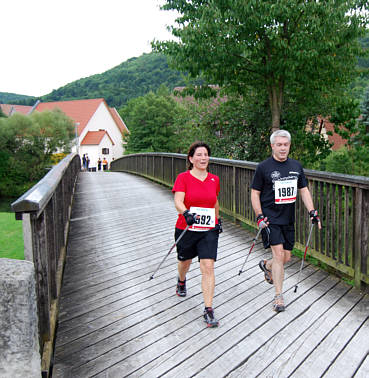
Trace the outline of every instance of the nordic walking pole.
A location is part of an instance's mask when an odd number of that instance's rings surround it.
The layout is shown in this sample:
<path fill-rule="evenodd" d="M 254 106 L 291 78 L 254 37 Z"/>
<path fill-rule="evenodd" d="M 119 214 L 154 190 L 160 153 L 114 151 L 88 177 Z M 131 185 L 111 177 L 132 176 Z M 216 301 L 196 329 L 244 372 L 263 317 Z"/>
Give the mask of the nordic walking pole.
<path fill-rule="evenodd" d="M 299 271 L 297 283 L 295 287 L 294 292 L 295 294 L 297 291 L 298 285 L 300 281 L 300 275 L 303 268 L 304 263 L 306 256 L 307 251 L 309 243 L 313 228 L 314 224 L 315 223 L 312 223 L 309 234 L 306 245 L 305 249 L 304 256 L 301 262 L 300 271 Z"/>
<path fill-rule="evenodd" d="M 188 224 L 185 229 L 184 229 L 180 235 L 174 243 L 166 255 L 157 268 L 154 272 L 150 277 L 149 280 L 153 279 L 155 274 L 159 270 L 161 266 L 169 255 L 173 249 L 184 235 L 190 226 Z"/>
<path fill-rule="evenodd" d="M 255 243 L 258 238 L 259 234 L 260 234 L 262 229 L 260 227 L 259 230 L 257 234 L 253 240 L 253 242 L 247 255 L 246 256 L 245 260 L 240 270 L 239 271 L 238 275 L 240 275 L 243 271 L 243 269 L 248 259 L 249 255 L 250 255 L 252 250 L 255 245 Z"/>

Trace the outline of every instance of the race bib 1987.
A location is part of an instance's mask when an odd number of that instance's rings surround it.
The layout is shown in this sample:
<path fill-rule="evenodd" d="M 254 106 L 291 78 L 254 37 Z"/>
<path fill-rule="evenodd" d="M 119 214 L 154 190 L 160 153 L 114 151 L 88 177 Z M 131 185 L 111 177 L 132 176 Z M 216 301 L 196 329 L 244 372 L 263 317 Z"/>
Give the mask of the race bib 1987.
<path fill-rule="evenodd" d="M 297 179 L 293 179 L 289 180 L 279 180 L 275 181 L 275 203 L 278 204 L 283 204 L 292 203 L 296 201 L 297 191 Z"/>
<path fill-rule="evenodd" d="M 197 218 L 196 223 L 189 227 L 190 232 L 191 231 L 207 231 L 214 228 L 215 226 L 215 209 L 213 208 L 191 207 L 190 208 L 190 213 L 195 214 L 196 214 Z"/>

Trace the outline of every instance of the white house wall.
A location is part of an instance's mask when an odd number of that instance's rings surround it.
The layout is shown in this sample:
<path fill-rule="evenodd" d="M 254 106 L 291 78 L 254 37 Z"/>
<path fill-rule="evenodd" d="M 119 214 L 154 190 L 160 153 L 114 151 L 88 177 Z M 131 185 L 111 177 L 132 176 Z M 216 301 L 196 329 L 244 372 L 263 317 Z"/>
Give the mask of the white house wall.
<path fill-rule="evenodd" d="M 86 135 L 88 131 L 97 131 L 101 129 L 107 131 L 107 132 L 114 142 L 114 145 L 109 146 L 109 155 L 105 155 L 109 163 L 109 165 L 113 158 L 116 159 L 123 155 L 122 135 L 118 127 L 112 117 L 109 110 L 103 101 L 99 106 L 96 111 L 87 124 L 80 136 L 79 140 L 82 141 Z M 81 146 L 80 151 L 80 156 L 87 152 L 90 157 L 90 152 L 92 148 L 98 146 Z M 102 155 L 100 146 L 99 150 Z M 88 149 L 88 151 L 84 152 L 85 149 Z M 107 137 L 105 136 L 103 140 Z"/>
<path fill-rule="evenodd" d="M 104 156 L 110 165 L 111 160 L 107 159 L 110 154 L 111 157 L 111 152 L 113 148 L 113 147 L 112 143 L 110 139 L 106 134 L 101 141 L 99 145 L 84 145 L 80 146 L 79 155 L 80 153 L 81 159 L 82 158 L 84 154 L 88 154 L 89 160 L 90 158 L 89 168 L 92 168 L 97 167 L 97 162 L 99 158 L 103 160 Z M 109 155 L 108 155 L 102 154 L 102 150 L 103 148 L 107 148 L 109 149 Z"/>
<path fill-rule="evenodd" d="M 104 135 L 104 136 L 101 142 L 100 142 L 97 159 L 100 157 L 102 161 L 104 157 L 105 157 L 109 164 L 109 166 L 112 159 L 113 156 L 115 158 L 114 154 L 112 157 L 111 151 L 114 149 L 114 146 L 113 146 L 110 138 L 106 135 Z M 102 153 L 102 149 L 104 148 L 108 148 L 109 150 L 109 155 L 103 154 Z M 110 159 L 109 157 L 110 155 Z"/>

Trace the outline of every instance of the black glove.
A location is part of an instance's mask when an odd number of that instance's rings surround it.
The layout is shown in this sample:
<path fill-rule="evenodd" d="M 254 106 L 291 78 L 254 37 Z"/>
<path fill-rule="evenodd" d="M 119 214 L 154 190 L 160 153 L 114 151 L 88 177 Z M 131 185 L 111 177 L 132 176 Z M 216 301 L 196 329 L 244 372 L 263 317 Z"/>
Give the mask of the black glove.
<path fill-rule="evenodd" d="M 186 221 L 187 225 L 191 226 L 192 225 L 196 222 L 196 218 L 194 214 L 190 213 L 188 209 L 183 212 L 183 215 Z"/>
<path fill-rule="evenodd" d="M 310 218 L 313 218 L 311 219 L 312 223 L 316 223 L 316 224 L 320 222 L 320 219 L 318 215 L 318 211 L 316 210 L 311 210 L 309 213 Z"/>
<path fill-rule="evenodd" d="M 223 232 L 222 223 L 222 219 L 220 218 L 218 218 L 218 230 L 219 234 Z"/>

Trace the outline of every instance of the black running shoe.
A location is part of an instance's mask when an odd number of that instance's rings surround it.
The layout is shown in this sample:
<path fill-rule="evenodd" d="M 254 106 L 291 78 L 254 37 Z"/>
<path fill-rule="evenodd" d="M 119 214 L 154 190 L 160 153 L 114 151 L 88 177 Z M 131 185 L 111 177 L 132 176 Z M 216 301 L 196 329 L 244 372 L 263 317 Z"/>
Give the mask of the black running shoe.
<path fill-rule="evenodd" d="M 214 312 L 212 308 L 206 308 L 208 309 L 204 309 L 204 313 L 203 316 L 208 328 L 218 327 L 219 323 L 219 322 L 214 316 Z"/>
<path fill-rule="evenodd" d="M 178 280 L 176 288 L 176 294 L 181 297 L 185 297 L 187 293 L 186 288 L 186 280 L 182 282 Z"/>

